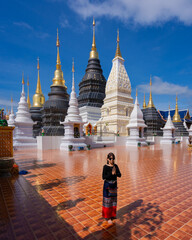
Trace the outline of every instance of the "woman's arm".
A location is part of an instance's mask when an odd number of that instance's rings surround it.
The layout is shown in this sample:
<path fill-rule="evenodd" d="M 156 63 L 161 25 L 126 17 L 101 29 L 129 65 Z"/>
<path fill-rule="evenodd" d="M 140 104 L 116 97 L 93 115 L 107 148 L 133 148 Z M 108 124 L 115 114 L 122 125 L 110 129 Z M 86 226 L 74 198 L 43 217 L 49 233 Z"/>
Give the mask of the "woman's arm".
<path fill-rule="evenodd" d="M 117 177 L 121 177 L 121 173 L 118 166 L 116 164 L 116 175 Z"/>

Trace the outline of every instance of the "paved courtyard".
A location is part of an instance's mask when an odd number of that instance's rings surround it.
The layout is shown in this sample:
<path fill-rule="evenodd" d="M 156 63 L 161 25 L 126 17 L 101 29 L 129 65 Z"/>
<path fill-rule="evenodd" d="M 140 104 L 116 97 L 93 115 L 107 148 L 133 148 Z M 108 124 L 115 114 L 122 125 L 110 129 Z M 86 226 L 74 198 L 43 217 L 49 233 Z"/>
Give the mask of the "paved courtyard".
<path fill-rule="evenodd" d="M 97 149 L 93 149 L 89 151 L 63 152 L 57 150 L 37 151 L 16 151 L 14 157 L 21 170 L 27 170 L 29 174 L 12 178 L 0 177 L 0 239 L 15 239 L 22 240 L 39 239 L 43 240 L 66 239 L 116 239 L 121 240 L 151 239 L 188 240 L 192 239 L 192 153 L 184 143 L 179 145 L 163 146 L 158 145 L 139 148 L 129 147 L 116 147 Z M 121 170 L 122 176 L 118 181 L 118 213 L 113 225 L 108 225 L 101 216 L 103 179 L 101 178 L 103 166 L 106 162 L 106 155 L 112 151 L 116 156 L 116 162 Z"/>

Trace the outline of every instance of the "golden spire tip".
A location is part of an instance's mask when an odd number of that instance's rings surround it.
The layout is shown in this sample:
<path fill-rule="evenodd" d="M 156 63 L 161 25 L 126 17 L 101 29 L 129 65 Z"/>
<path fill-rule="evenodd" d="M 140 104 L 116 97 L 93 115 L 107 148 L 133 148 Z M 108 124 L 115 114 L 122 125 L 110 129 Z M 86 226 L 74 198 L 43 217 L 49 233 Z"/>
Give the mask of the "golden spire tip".
<path fill-rule="evenodd" d="M 93 26 L 95 26 L 95 20 L 93 16 Z"/>
<path fill-rule="evenodd" d="M 73 57 L 72 64 L 72 72 L 75 72 L 74 67 L 74 59 Z"/>
<path fill-rule="evenodd" d="M 37 59 L 37 70 L 40 70 L 39 60 L 39 56 Z"/>
<path fill-rule="evenodd" d="M 59 38 L 58 27 L 57 30 L 57 37 L 56 46 L 59 47 L 60 45 Z"/>
<path fill-rule="evenodd" d="M 136 98 L 138 96 L 137 87 L 136 89 Z"/>
<path fill-rule="evenodd" d="M 25 84 L 24 79 L 24 72 L 22 72 L 22 84 L 24 85 Z"/>

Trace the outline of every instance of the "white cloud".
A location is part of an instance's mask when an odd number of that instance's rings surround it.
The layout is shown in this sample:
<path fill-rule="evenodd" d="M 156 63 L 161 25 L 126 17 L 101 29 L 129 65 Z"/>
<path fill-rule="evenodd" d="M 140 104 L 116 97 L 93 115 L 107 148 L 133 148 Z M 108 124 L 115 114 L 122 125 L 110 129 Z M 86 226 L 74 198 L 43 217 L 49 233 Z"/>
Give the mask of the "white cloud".
<path fill-rule="evenodd" d="M 189 86 L 181 86 L 176 84 L 165 82 L 167 81 L 162 81 L 162 79 L 156 76 L 153 77 L 152 86 L 152 92 L 153 94 L 166 95 L 174 95 L 178 94 L 181 95 L 192 96 L 192 90 L 187 87 Z M 149 84 L 143 84 L 138 86 L 139 91 L 149 93 L 150 89 L 150 88 Z"/>
<path fill-rule="evenodd" d="M 70 25 L 68 19 L 67 20 L 66 16 L 62 15 L 60 17 L 60 25 L 62 28 L 66 28 L 70 27 Z"/>
<path fill-rule="evenodd" d="M 33 30 L 33 27 L 28 24 L 29 23 L 23 22 L 14 22 L 13 24 L 17 26 L 25 28 L 31 30 Z"/>
<path fill-rule="evenodd" d="M 96 17 L 100 17 L 104 16 L 119 19 L 125 22 L 130 22 L 134 24 L 144 25 L 148 25 L 159 24 L 172 20 L 176 20 L 181 22 L 187 25 L 192 25 L 192 0 L 94 0 L 96 1 L 88 0 L 68 0 L 68 4 L 71 9 L 84 18 L 95 16 Z"/>
<path fill-rule="evenodd" d="M 33 31 L 34 36 L 38 37 L 36 38 L 44 39 L 50 36 L 48 35 L 50 34 L 38 31 L 32 27 L 32 26 L 25 22 L 13 22 L 13 24 L 19 27 L 25 28 L 26 29 L 31 30 L 32 33 Z"/>

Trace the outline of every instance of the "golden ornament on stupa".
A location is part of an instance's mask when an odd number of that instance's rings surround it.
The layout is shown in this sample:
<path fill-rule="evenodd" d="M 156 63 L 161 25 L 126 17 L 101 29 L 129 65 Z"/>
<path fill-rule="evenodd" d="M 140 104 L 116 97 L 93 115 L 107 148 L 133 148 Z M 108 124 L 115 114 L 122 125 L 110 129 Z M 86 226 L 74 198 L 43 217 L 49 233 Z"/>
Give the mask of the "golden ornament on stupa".
<path fill-rule="evenodd" d="M 38 72 L 37 83 L 36 92 L 33 97 L 33 107 L 43 107 L 43 106 L 45 102 L 45 98 L 42 92 L 41 88 L 40 77 L 40 72 L 39 74 L 40 69 L 39 58 L 37 58 L 37 68 Z"/>
<path fill-rule="evenodd" d="M 121 57 L 122 59 L 122 57 L 119 44 L 119 28 L 117 31 L 117 46 L 115 55 L 115 59 L 117 57 Z"/>
<path fill-rule="evenodd" d="M 95 37 L 95 20 L 93 17 L 93 38 L 92 47 L 90 53 L 90 59 L 93 58 L 97 58 L 98 59 L 99 58 L 96 46 Z"/>
<path fill-rule="evenodd" d="M 152 84 L 151 75 L 150 77 L 150 92 L 149 101 L 147 107 L 148 108 L 150 108 L 154 107 L 155 109 L 154 103 L 153 105 L 152 95 L 151 91 L 152 93 L 151 88 Z"/>
<path fill-rule="evenodd" d="M 59 50 L 60 44 L 59 39 L 58 28 L 57 30 L 57 38 L 56 42 L 57 52 L 56 69 L 54 73 L 53 84 L 52 83 L 51 87 L 55 86 L 59 86 L 67 88 L 65 85 L 65 81 L 63 77 L 63 73 L 61 69 L 61 64 Z"/>
<path fill-rule="evenodd" d="M 172 122 L 182 122 L 182 121 L 179 114 L 178 107 L 178 98 L 176 94 L 176 101 L 175 114 L 174 114 Z"/>

